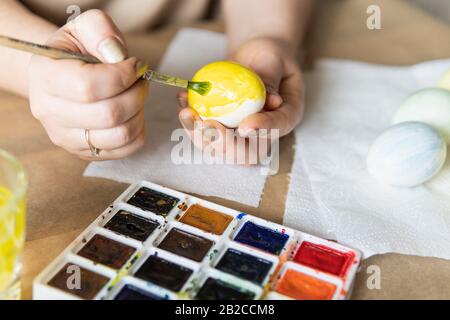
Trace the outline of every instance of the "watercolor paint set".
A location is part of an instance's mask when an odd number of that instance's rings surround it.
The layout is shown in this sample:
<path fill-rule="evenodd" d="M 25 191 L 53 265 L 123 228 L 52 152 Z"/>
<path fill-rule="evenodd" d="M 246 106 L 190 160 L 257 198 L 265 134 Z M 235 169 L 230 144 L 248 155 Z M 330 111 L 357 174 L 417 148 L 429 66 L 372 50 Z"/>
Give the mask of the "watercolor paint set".
<path fill-rule="evenodd" d="M 297 299 L 344 299 L 349 296 L 356 273 L 362 259 L 360 251 L 326 240 L 179 192 L 147 182 L 140 182 L 132 185 L 76 239 L 33 281 L 33 299 L 94 299 L 117 300 L 168 300 L 189 299 L 210 300 Z"/>

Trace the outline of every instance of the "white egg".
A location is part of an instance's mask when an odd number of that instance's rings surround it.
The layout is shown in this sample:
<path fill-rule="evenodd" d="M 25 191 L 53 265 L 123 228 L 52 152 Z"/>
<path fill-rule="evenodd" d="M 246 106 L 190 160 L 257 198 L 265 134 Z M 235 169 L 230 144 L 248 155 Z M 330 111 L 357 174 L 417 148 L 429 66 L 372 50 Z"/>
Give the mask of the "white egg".
<path fill-rule="evenodd" d="M 264 100 L 252 100 L 248 99 L 238 106 L 235 111 L 220 116 L 214 117 L 207 117 L 200 115 L 202 120 L 215 120 L 222 123 L 224 125 L 229 128 L 237 128 L 242 121 L 249 116 L 262 110 L 264 106 L 265 102 Z"/>
<path fill-rule="evenodd" d="M 379 136 L 370 149 L 367 160 L 368 171 L 375 178 L 381 182 L 400 187 L 412 187 L 417 186 L 429 180 L 439 172 L 445 162 L 447 151 L 447 146 L 439 132 L 433 128 L 423 123 L 415 122 L 405 122 L 391 127 Z"/>
<path fill-rule="evenodd" d="M 439 87 L 448 90 L 450 90 L 450 69 L 442 78 L 439 83 Z"/>
<path fill-rule="evenodd" d="M 409 97 L 403 102 L 393 119 L 393 124 L 412 121 L 423 122 L 437 129 L 443 136 L 447 143 L 450 143 L 450 91 L 440 88 L 430 88 L 428 89 L 420 90 Z"/>

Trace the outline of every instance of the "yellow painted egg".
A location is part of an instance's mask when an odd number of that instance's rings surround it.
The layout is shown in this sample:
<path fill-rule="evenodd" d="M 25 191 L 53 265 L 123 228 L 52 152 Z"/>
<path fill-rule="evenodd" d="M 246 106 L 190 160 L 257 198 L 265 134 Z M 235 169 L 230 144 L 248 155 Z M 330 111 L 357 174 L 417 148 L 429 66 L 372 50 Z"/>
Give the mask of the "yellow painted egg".
<path fill-rule="evenodd" d="M 264 84 L 258 75 L 251 70 L 237 63 L 223 61 L 219 61 L 206 65 L 197 72 L 191 81 L 198 82 L 211 82 L 211 89 L 207 94 L 202 96 L 194 91 L 190 90 L 188 96 L 189 104 L 200 116 L 204 120 L 215 120 L 230 128 L 236 128 L 247 117 L 262 110 L 264 106 L 266 98 L 266 92 Z"/>
<path fill-rule="evenodd" d="M 439 83 L 439 87 L 445 89 L 450 90 L 450 69 L 442 78 Z"/>

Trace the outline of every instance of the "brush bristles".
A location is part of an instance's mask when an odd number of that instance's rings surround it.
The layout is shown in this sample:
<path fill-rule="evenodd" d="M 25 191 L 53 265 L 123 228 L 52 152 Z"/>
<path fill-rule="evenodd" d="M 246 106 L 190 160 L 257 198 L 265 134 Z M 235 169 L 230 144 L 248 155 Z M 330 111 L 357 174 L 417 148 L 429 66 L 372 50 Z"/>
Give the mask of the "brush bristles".
<path fill-rule="evenodd" d="M 188 87 L 188 89 L 192 90 L 196 92 L 201 95 L 205 95 L 210 91 L 212 86 L 210 82 L 189 82 Z"/>

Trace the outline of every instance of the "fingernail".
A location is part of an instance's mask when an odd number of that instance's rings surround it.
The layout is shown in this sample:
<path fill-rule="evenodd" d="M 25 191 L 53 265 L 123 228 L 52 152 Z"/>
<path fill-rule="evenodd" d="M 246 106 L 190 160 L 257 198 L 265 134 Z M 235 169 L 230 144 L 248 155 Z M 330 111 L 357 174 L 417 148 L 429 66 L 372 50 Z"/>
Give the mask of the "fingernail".
<path fill-rule="evenodd" d="M 180 96 L 177 96 L 177 100 L 180 107 L 183 108 L 183 109 L 188 107 L 188 105 L 187 100 Z"/>
<path fill-rule="evenodd" d="M 136 73 L 137 78 L 141 78 L 146 72 L 149 68 L 148 64 L 140 60 L 136 63 L 135 67 Z"/>
<path fill-rule="evenodd" d="M 127 58 L 127 54 L 126 50 L 122 44 L 117 38 L 113 37 L 109 37 L 100 42 L 97 48 L 98 53 L 103 57 L 104 62 L 109 63 L 117 63 L 122 61 Z"/>
<path fill-rule="evenodd" d="M 258 131 L 259 130 L 250 128 L 244 129 L 240 128 L 239 127 L 238 132 L 240 136 L 245 138 L 246 137 L 257 137 L 258 135 Z"/>
<path fill-rule="evenodd" d="M 183 126 L 186 130 L 193 131 L 195 127 L 195 122 L 192 116 L 188 115 L 181 115 L 180 118 L 181 123 L 182 121 Z"/>

